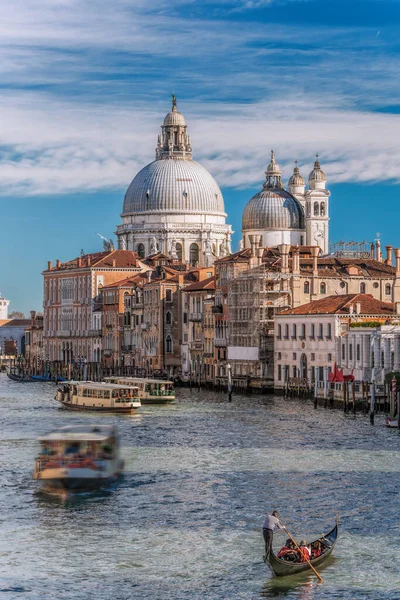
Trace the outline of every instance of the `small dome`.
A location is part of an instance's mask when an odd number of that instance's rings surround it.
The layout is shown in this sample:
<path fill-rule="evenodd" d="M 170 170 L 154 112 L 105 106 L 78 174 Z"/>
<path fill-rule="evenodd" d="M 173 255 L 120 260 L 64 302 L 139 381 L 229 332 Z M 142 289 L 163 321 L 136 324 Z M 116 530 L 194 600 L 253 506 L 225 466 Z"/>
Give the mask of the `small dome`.
<path fill-rule="evenodd" d="M 165 126 L 181 126 L 185 127 L 186 123 L 184 117 L 174 106 L 175 110 L 174 109 L 165 116 L 163 124 Z"/>
<path fill-rule="evenodd" d="M 264 172 L 268 175 L 281 175 L 282 171 L 279 165 L 275 161 L 275 155 L 273 150 L 271 150 L 271 161 L 267 168 L 266 172 Z"/>
<path fill-rule="evenodd" d="M 293 174 L 290 178 L 288 182 L 289 187 L 290 186 L 305 186 L 305 181 L 301 174 L 297 165 L 297 161 L 296 160 L 296 165 L 294 169 Z"/>
<path fill-rule="evenodd" d="M 317 154 L 317 159 L 314 164 L 314 168 L 309 175 L 309 181 L 324 182 L 326 182 L 326 178 L 325 174 L 321 169 L 320 163 L 318 159 L 318 155 Z"/>
<path fill-rule="evenodd" d="M 304 213 L 301 204 L 289 192 L 282 188 L 268 188 L 264 187 L 263 190 L 251 198 L 244 210 L 242 220 L 242 227 L 243 231 L 250 230 L 255 230 L 304 229 Z"/>

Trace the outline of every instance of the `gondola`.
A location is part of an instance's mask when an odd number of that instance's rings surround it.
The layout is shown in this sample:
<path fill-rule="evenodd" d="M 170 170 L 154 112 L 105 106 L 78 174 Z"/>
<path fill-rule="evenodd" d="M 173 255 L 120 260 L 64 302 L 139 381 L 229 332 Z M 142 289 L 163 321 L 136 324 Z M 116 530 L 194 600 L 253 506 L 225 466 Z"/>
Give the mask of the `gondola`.
<path fill-rule="evenodd" d="M 20 383 L 31 382 L 31 381 L 30 377 L 26 375 L 20 374 L 19 375 L 14 373 L 7 373 L 7 377 L 13 381 L 19 382 Z"/>
<path fill-rule="evenodd" d="M 309 564 L 306 562 L 291 562 L 279 558 L 271 551 L 268 561 L 272 570 L 276 576 L 284 576 L 296 574 L 304 571 L 311 570 Z M 315 567 L 320 566 L 331 554 L 335 545 L 338 535 L 338 523 L 336 523 L 335 527 L 327 534 L 311 542 L 312 544 L 319 540 L 324 549 L 324 550 L 320 556 L 310 560 L 311 564 Z"/>

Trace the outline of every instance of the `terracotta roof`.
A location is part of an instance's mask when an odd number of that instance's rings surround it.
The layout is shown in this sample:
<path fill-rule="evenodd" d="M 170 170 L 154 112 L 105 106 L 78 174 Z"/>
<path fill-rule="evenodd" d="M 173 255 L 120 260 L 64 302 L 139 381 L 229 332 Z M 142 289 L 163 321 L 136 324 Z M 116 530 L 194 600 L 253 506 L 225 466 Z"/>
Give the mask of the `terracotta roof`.
<path fill-rule="evenodd" d="M 7 319 L 5 320 L 0 320 L 0 326 L 6 326 L 4 325 L 19 327 L 26 327 L 30 325 L 32 320 L 28 319 Z"/>
<path fill-rule="evenodd" d="M 186 287 L 184 289 L 185 292 L 199 291 L 206 290 L 215 290 L 215 276 L 211 277 L 201 281 L 190 284 Z"/>
<path fill-rule="evenodd" d="M 103 290 L 125 287 L 132 287 L 133 285 L 141 283 L 143 281 L 148 281 L 148 275 L 146 274 L 150 271 L 143 273 L 139 273 L 135 275 L 117 281 L 101 288 Z"/>
<path fill-rule="evenodd" d="M 115 268 L 127 268 L 131 267 L 136 268 L 140 268 L 140 262 L 137 254 L 130 250 L 115 250 L 111 251 L 107 251 L 87 254 L 74 258 L 73 260 L 61 263 L 59 267 L 53 265 L 50 271 L 56 271 L 72 269 L 94 267 L 98 268 L 101 267 L 108 268 L 113 267 L 113 261 L 115 261 Z"/>
<path fill-rule="evenodd" d="M 214 264 L 218 265 L 219 264 L 229 262 L 245 262 L 249 260 L 251 258 L 252 254 L 251 249 L 246 248 L 248 249 L 241 250 L 237 252 L 216 260 Z"/>
<path fill-rule="evenodd" d="M 385 302 L 375 299 L 371 294 L 347 294 L 345 295 L 334 295 L 314 301 L 292 309 L 281 312 L 279 315 L 284 315 L 331 314 L 350 314 L 350 306 L 353 305 L 353 314 L 355 314 L 355 304 L 360 303 L 360 314 L 365 315 L 375 315 L 394 316 L 395 304 Z"/>

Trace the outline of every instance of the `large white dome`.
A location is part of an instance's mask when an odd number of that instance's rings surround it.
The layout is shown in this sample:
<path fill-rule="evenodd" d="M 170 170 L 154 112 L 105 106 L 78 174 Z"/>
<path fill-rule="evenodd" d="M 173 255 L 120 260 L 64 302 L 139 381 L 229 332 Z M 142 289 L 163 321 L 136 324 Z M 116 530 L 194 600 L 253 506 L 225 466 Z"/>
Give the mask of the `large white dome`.
<path fill-rule="evenodd" d="M 220 188 L 209 172 L 197 162 L 191 159 L 171 158 L 166 158 L 154 161 L 142 169 L 132 181 L 126 193 L 123 208 L 123 216 L 145 212 L 176 212 L 215 213 L 225 215 L 223 198 Z"/>

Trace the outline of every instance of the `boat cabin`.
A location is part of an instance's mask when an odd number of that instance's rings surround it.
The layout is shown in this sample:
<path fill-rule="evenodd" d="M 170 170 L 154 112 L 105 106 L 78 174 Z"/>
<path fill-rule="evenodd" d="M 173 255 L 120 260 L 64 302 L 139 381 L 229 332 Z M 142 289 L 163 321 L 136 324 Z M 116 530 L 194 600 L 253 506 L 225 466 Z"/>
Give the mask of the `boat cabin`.
<path fill-rule="evenodd" d="M 105 382 L 114 382 L 123 385 L 134 386 L 138 388 L 139 394 L 142 397 L 175 397 L 175 392 L 172 380 L 168 381 L 156 379 L 131 377 L 125 377 L 116 376 L 105 378 Z"/>

